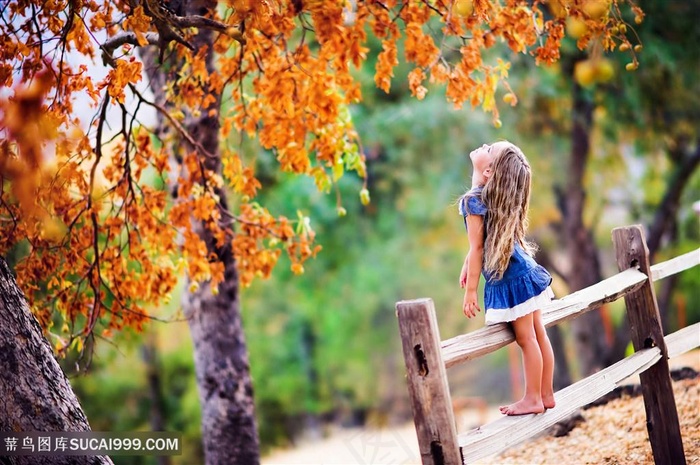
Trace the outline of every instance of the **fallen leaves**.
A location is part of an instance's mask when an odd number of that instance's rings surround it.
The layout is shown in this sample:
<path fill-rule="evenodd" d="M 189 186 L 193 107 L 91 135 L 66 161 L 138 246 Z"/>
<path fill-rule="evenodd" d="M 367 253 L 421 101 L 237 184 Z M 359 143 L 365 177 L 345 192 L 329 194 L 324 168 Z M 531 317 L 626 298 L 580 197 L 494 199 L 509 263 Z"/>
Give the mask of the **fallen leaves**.
<path fill-rule="evenodd" d="M 642 396 L 630 397 L 626 395 L 603 405 L 581 412 L 586 421 L 577 426 L 566 436 L 557 438 L 546 435 L 520 445 L 488 460 L 488 463 L 527 464 L 608 464 L 612 465 L 633 464 L 649 464 L 654 463 L 652 452 L 646 429 L 646 419 L 644 405 Z M 680 423 L 685 455 L 688 464 L 700 464 L 700 377 L 673 382 L 673 387 Z"/>

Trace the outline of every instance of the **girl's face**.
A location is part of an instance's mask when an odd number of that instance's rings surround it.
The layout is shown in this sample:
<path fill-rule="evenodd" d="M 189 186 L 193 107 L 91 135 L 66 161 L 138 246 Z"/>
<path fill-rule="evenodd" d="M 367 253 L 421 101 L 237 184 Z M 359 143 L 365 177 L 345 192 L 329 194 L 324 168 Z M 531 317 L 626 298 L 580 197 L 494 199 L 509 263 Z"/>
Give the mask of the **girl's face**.
<path fill-rule="evenodd" d="M 472 151 L 469 155 L 473 165 L 472 183 L 472 187 L 484 186 L 491 174 L 491 167 L 493 160 L 493 154 L 492 145 L 485 144 L 480 147 Z"/>

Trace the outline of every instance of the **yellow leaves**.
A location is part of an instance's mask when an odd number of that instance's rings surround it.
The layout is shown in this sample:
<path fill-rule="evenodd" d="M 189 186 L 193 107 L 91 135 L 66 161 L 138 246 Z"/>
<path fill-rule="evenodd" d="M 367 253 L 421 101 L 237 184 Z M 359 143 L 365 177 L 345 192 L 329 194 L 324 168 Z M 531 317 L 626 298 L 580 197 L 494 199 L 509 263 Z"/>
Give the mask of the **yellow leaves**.
<path fill-rule="evenodd" d="M 316 166 L 311 169 L 310 174 L 313 178 L 316 186 L 319 191 L 325 193 L 329 193 L 332 183 L 330 176 L 328 174 L 322 167 Z"/>
<path fill-rule="evenodd" d="M 67 50 L 71 50 L 71 42 L 74 46 L 76 51 L 84 55 L 92 56 L 94 51 L 92 40 L 87 30 L 83 21 L 76 18 L 72 21 L 72 26 L 66 37 Z"/>
<path fill-rule="evenodd" d="M 416 68 L 408 74 L 409 86 L 411 92 L 418 100 L 422 100 L 427 93 L 427 88 L 422 85 L 422 83 L 425 79 L 426 76 L 421 68 Z"/>
<path fill-rule="evenodd" d="M 483 101 L 482 105 L 485 111 L 492 112 L 495 110 L 495 94 L 498 84 L 499 77 L 494 74 L 489 73 L 486 77 L 483 85 L 478 86 L 475 95 L 482 96 Z M 497 112 L 496 114 L 493 116 L 497 116 Z"/>
<path fill-rule="evenodd" d="M 271 236 L 287 241 L 292 237 L 293 232 L 285 219 L 275 220 L 267 210 L 256 204 L 244 204 L 241 208 L 239 220 L 241 225 L 240 230 L 234 237 L 231 243 L 234 254 L 237 258 L 237 266 L 239 271 L 241 282 L 244 286 L 249 285 L 256 276 L 268 277 L 282 252 L 278 249 L 273 250 L 266 246 L 266 240 Z"/>
<path fill-rule="evenodd" d="M 57 136 L 62 117 L 53 111 L 48 111 L 43 103 L 45 96 L 54 86 L 53 73 L 43 69 L 29 86 L 17 89 L 12 99 L 0 101 L 0 125 L 7 138 L 0 143 L 0 177 L 9 182 L 13 201 L 17 202 L 22 215 L 26 217 L 26 221 L 31 224 L 36 220 L 42 222 L 47 214 L 37 203 L 37 190 L 40 186 L 43 178 L 42 166 L 44 162 L 43 148 L 46 143 Z M 28 226 L 34 231 L 34 226 Z"/>
<path fill-rule="evenodd" d="M 208 192 L 200 196 L 194 198 L 192 209 L 192 214 L 196 220 L 207 220 L 211 218 L 216 219 L 220 216 L 220 214 L 217 209 L 217 202 Z"/>
<path fill-rule="evenodd" d="M 391 79 L 394 75 L 393 70 L 398 63 L 397 49 L 395 40 L 387 39 L 382 41 L 382 51 L 378 56 L 375 75 L 375 82 L 378 87 L 388 93 L 391 85 Z"/>
<path fill-rule="evenodd" d="M 536 63 L 552 64 L 558 60 L 560 56 L 560 51 L 561 41 L 564 36 L 564 25 L 560 22 L 547 21 L 545 24 L 545 31 L 547 34 L 547 38 L 544 45 L 535 50 Z"/>
<path fill-rule="evenodd" d="M 145 34 L 149 30 L 151 22 L 151 18 L 145 14 L 143 6 L 139 5 L 133 11 L 124 21 L 123 24 L 125 30 L 132 30 L 136 36 L 140 46 L 144 46 L 148 44 Z"/>
<path fill-rule="evenodd" d="M 302 264 L 297 262 L 291 265 L 291 269 L 294 274 L 297 275 L 303 274 L 304 270 L 304 268 Z"/>
<path fill-rule="evenodd" d="M 42 145 L 45 141 L 54 137 L 57 130 L 57 122 L 53 115 L 46 112 L 43 102 L 44 97 L 54 85 L 53 73 L 46 70 L 40 72 L 28 87 L 17 89 L 14 98 L 2 103 L 3 111 L 0 126 L 6 128 L 9 133 L 9 137 L 17 142 L 21 158 L 29 169 L 34 169 L 38 167 L 41 160 Z"/>
<path fill-rule="evenodd" d="M 495 71 L 501 79 L 506 79 L 508 76 L 511 64 L 509 62 L 505 61 L 498 57 L 497 62 L 497 66 L 495 67 Z"/>
<path fill-rule="evenodd" d="M 63 123 L 60 131 L 56 131 L 58 116 L 42 107 L 40 98 L 33 94 L 35 88 L 17 91 L 19 98 L 13 102 L 24 107 L 21 125 L 8 121 L 13 129 L 13 150 L 8 141 L 3 145 L 3 160 L 24 161 L 19 152 L 21 138 L 32 137 L 37 145 L 31 152 L 31 163 L 22 172 L 21 183 L 11 182 L 14 194 L 5 198 L 2 215 L 10 214 L 17 220 L 9 232 L 2 223 L 0 254 L 23 239 L 29 239 L 30 253 L 17 267 L 18 277 L 41 323 L 46 327 L 55 319 L 70 323 L 71 334 L 66 340 L 75 342 L 75 335 L 97 322 L 114 329 L 127 325 L 140 327 L 146 314 L 141 302 L 154 302 L 171 292 L 176 282 L 175 269 L 152 257 L 172 254 L 175 248 L 173 228 L 154 216 L 165 211 L 165 192 L 153 190 L 146 185 L 130 191 L 124 181 L 125 145 L 117 140 L 113 147 L 121 153 L 109 158 L 109 147 L 104 147 L 102 163 L 96 164 L 89 137 L 77 127 Z M 107 294 L 105 286 L 110 286 L 120 307 L 114 309 L 121 317 L 105 322 L 103 307 L 93 308 L 95 291 L 103 301 Z M 142 157 L 150 156 L 149 139 L 135 129 L 131 147 Z M 99 200 L 118 206 L 106 214 L 99 214 L 94 204 Z M 41 148 L 51 138 L 52 152 L 47 162 L 43 164 Z M 36 122 L 28 118 L 52 121 L 49 130 L 32 128 Z M 113 180 L 121 183 L 114 189 L 108 189 L 102 171 L 109 172 Z M 132 162 L 132 176 L 140 171 L 144 162 L 137 157 Z M 16 207 L 21 197 L 31 208 L 33 213 Z M 90 192 L 89 179 L 94 166 L 94 189 Z M 13 118 L 13 111 L 5 111 L 3 116 Z M 80 326 L 86 321 L 81 315 L 89 316 L 87 327 Z M 121 169 L 115 169 L 111 163 L 121 164 Z M 93 209 L 87 208 L 89 198 L 93 204 Z M 124 227 L 129 227 L 130 234 L 124 234 Z M 32 130 L 23 136 L 19 132 Z M 124 313 L 121 305 L 129 308 Z"/>
<path fill-rule="evenodd" d="M 236 153 L 232 153 L 222 159 L 223 171 L 223 175 L 228 180 L 234 191 L 251 198 L 255 196 L 261 185 L 255 176 L 251 167 L 243 167 L 240 157 Z"/>
<path fill-rule="evenodd" d="M 50 242 L 57 243 L 62 242 L 67 232 L 67 228 L 65 224 L 59 219 L 55 218 L 44 218 L 42 221 L 41 234 L 43 238 Z"/>
<path fill-rule="evenodd" d="M 193 57 L 189 63 L 191 70 L 191 78 L 201 86 L 203 87 L 209 83 L 209 73 L 207 69 L 206 56 L 208 52 L 207 47 L 201 47 L 197 52 L 197 54 Z M 200 105 L 204 108 L 207 108 L 211 102 L 205 102 Z M 207 94 L 204 98 L 213 98 L 212 94 Z"/>
<path fill-rule="evenodd" d="M 430 82 L 435 83 L 442 83 L 446 82 L 449 78 L 450 74 L 449 70 L 443 63 L 439 62 L 433 65 L 430 69 Z"/>
<path fill-rule="evenodd" d="M 416 63 L 419 67 L 427 67 L 432 65 L 438 58 L 440 54 L 440 50 L 435 45 L 432 37 L 423 32 L 420 24 L 411 23 L 406 26 L 406 38 L 404 46 L 407 61 Z"/>
<path fill-rule="evenodd" d="M 132 56 L 129 60 L 117 59 L 115 68 L 110 70 L 106 79 L 108 92 L 111 97 L 120 103 L 124 103 L 125 94 L 123 89 L 129 84 L 135 84 L 141 80 L 141 73 L 143 64 L 139 61 L 137 61 Z"/>
<path fill-rule="evenodd" d="M 490 22 L 491 29 L 500 33 L 513 51 L 517 53 L 526 51 L 527 47 L 532 45 L 536 42 L 537 38 L 536 22 L 532 10 L 522 4 L 516 7 L 503 7 Z"/>
<path fill-rule="evenodd" d="M 90 22 L 90 26 L 92 30 L 100 30 L 106 27 L 107 23 L 110 19 L 106 11 L 98 11 L 91 16 L 89 22 Z"/>
<path fill-rule="evenodd" d="M 303 263 L 308 259 L 316 255 L 320 250 L 320 246 L 313 246 L 315 234 L 311 226 L 309 218 L 301 213 L 297 212 L 296 228 L 292 228 L 292 222 L 285 217 L 273 218 L 268 210 L 255 203 L 246 203 L 241 206 L 239 215 L 237 219 L 238 227 L 231 244 L 239 273 L 241 284 L 247 287 L 256 277 L 265 278 L 269 276 L 284 249 L 291 260 L 291 271 L 296 274 L 303 273 Z"/>

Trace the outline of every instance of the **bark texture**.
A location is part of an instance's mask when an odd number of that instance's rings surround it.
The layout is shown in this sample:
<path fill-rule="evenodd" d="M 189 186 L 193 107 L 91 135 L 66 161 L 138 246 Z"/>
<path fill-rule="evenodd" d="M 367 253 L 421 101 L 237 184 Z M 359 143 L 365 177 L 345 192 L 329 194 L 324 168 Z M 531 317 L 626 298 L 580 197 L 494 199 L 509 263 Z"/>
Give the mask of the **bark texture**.
<path fill-rule="evenodd" d="M 24 296 L 4 259 L 0 257 L 0 374 L 0 431 L 28 432 L 37 431 L 91 431 L 87 419 L 71 387 L 37 321 L 32 314 Z M 55 465 L 112 464 L 108 457 L 68 456 L 63 457 L 29 456 L 4 456 L 0 460 L 5 465 Z"/>
<path fill-rule="evenodd" d="M 232 464 L 251 465 L 259 463 L 259 443 L 247 350 L 240 313 L 239 290 L 239 278 L 229 240 L 220 248 L 209 230 L 200 222 L 194 222 L 193 229 L 206 244 L 210 256 L 215 256 L 224 266 L 224 281 L 218 285 L 218 293 L 214 294 L 207 282 L 192 291 L 188 285 L 182 299 L 183 311 L 188 321 L 194 346 L 195 369 L 202 410 L 202 434 L 206 465 Z M 219 133 L 220 129 L 219 116 L 220 96 L 215 94 L 216 102 L 210 107 L 202 110 L 200 116 L 186 115 L 183 125 L 196 143 L 212 156 L 200 156 L 205 168 L 220 173 Z M 160 62 L 158 48 L 152 47 L 142 52 L 151 88 L 157 103 L 165 108 L 171 108 L 164 91 L 167 83 L 178 78 L 178 70 L 182 68 L 172 54 L 165 54 L 164 65 Z M 210 72 L 214 71 L 213 31 L 201 29 L 191 42 L 195 50 L 206 48 L 207 67 Z M 181 8 L 186 14 L 203 16 L 216 7 L 217 2 L 209 0 L 181 1 Z M 179 150 L 194 150 L 183 139 L 174 144 L 172 166 L 180 166 Z M 217 188 L 221 209 L 228 210 L 225 192 Z M 176 197 L 178 172 L 171 175 L 171 193 Z M 161 117 L 157 133 L 164 137 L 169 130 Z M 209 110 L 217 110 L 213 115 Z"/>
<path fill-rule="evenodd" d="M 585 205 L 585 193 L 583 182 L 590 149 L 590 136 L 594 103 L 589 100 L 580 86 L 574 82 L 571 141 L 572 145 L 568 173 L 564 218 L 564 231 L 567 253 L 573 266 L 567 278 L 570 293 L 595 284 L 602 279 L 598 257 L 598 250 L 591 230 L 582 222 Z M 605 340 L 602 318 L 599 311 L 595 310 L 587 313 L 573 320 L 571 324 L 577 354 L 579 359 L 581 376 L 585 377 L 604 367 L 604 358 L 608 350 Z"/>

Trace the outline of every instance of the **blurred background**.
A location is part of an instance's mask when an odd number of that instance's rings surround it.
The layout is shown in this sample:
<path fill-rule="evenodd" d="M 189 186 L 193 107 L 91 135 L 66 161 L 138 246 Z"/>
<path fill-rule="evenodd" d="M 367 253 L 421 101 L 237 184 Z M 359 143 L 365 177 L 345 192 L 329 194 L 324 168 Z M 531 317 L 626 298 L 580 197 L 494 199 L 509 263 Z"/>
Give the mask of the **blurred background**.
<path fill-rule="evenodd" d="M 405 77 L 410 69 L 405 63 L 398 66 L 389 94 L 375 88 L 373 74 L 380 43 L 370 42 L 370 60 L 356 73 L 363 84 L 363 103 L 350 109 L 367 160 L 370 205 L 360 203 L 361 181 L 345 175 L 339 185 L 346 216 L 338 216 L 335 196 L 319 194 L 312 180 L 281 174 L 274 156 L 252 140 L 244 140 L 245 155 L 255 162 L 258 177 L 265 186 L 260 202 L 275 212 L 295 218 L 297 209 L 309 215 L 323 249 L 317 258 L 306 263 L 304 275 L 294 276 L 283 258 L 268 281 L 259 280 L 243 291 L 241 301 L 255 392 L 258 424 L 264 453 L 320 439 L 345 428 L 404 425 L 412 419 L 404 377 L 404 366 L 394 305 L 397 300 L 431 297 L 436 304 L 442 340 L 483 326 L 483 315 L 468 321 L 461 313 L 462 292 L 457 279 L 469 244 L 455 201 L 471 184 L 468 151 L 485 143 L 506 138 L 522 148 L 534 170 L 529 235 L 541 248 L 536 258 L 552 272 L 557 297 L 616 273 L 611 228 L 640 223 L 659 241 L 652 249 L 652 264 L 700 247 L 699 211 L 692 206 L 700 199 L 700 58 L 697 2 L 648 1 L 643 6 L 648 16 L 636 29 L 640 39 L 639 68 L 631 73 L 624 69 L 630 55 L 587 56 L 569 38 L 558 66 L 536 67 L 531 56 L 511 56 L 510 84 L 519 101 L 514 108 L 500 100 L 502 127 L 496 128 L 480 110 L 452 108 L 440 87 L 431 88 L 423 102 L 411 97 Z M 88 372 L 76 375 L 72 359 L 62 361 L 94 431 L 130 431 L 152 429 L 183 432 L 183 455 L 174 457 L 113 457 L 115 464 L 197 464 L 201 462 L 199 405 L 188 330 L 185 321 L 153 322 L 141 333 L 126 332 L 96 347 Z M 475 398 L 494 405 L 513 398 L 508 351 L 504 349 L 448 371 L 454 400 Z M 700 273 L 697 268 L 663 281 L 657 291 L 666 333 L 700 320 Z M 580 378 L 587 368 L 568 322 L 557 331 L 559 386 Z M 605 329 L 603 342 L 613 355 L 615 346 L 628 344 L 623 335 L 624 302 L 614 302 L 598 313 Z M 167 320 L 178 320 L 178 293 L 167 307 L 153 311 Z M 572 231 L 581 232 L 587 251 L 571 241 Z M 505 51 L 495 46 L 492 61 Z"/>

